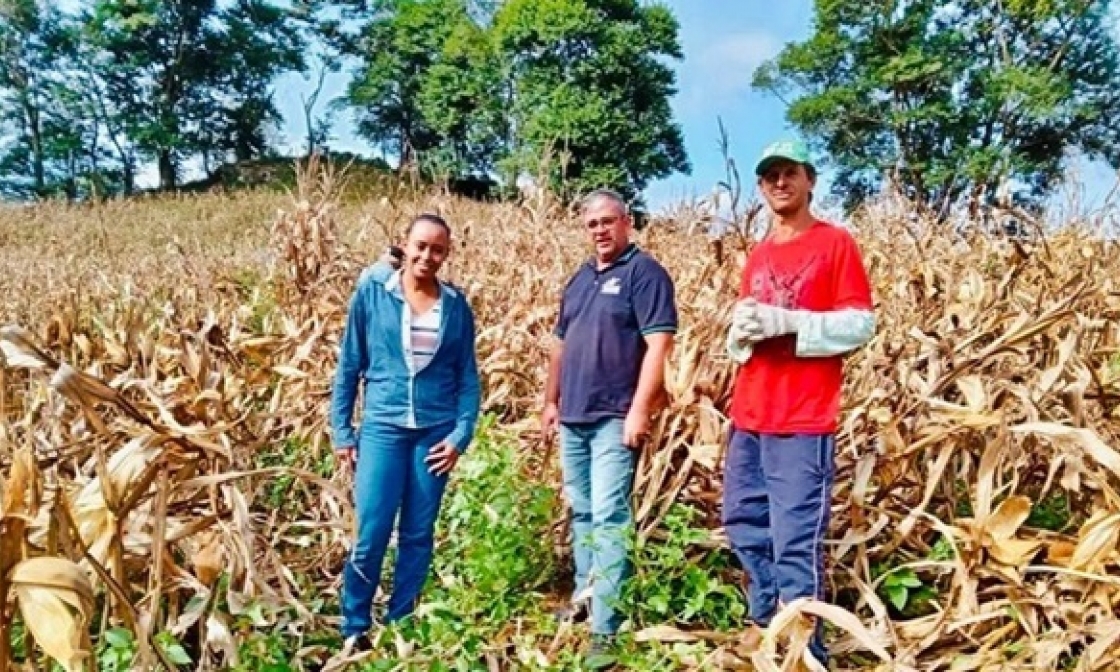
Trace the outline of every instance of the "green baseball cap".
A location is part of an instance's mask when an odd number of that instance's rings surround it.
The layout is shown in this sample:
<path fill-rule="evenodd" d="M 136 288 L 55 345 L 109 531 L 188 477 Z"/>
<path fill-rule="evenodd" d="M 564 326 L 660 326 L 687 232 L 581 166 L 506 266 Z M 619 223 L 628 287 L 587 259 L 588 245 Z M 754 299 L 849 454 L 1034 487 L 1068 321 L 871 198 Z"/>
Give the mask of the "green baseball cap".
<path fill-rule="evenodd" d="M 775 160 L 784 159 L 805 165 L 811 168 L 813 167 L 807 146 L 802 141 L 795 139 L 781 139 L 767 146 L 763 151 L 755 167 L 755 174 L 759 176 L 763 174 Z"/>

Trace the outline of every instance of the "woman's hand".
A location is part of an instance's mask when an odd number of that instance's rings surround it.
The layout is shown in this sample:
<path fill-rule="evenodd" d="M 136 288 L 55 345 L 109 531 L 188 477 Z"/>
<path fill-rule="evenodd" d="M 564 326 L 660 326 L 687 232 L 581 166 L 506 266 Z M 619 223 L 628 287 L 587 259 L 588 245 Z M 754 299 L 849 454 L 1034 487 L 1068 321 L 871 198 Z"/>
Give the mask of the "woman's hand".
<path fill-rule="evenodd" d="M 357 456 L 357 450 L 352 446 L 348 446 L 343 448 L 335 448 L 335 462 L 339 467 L 354 471 L 354 460 Z"/>
<path fill-rule="evenodd" d="M 335 448 L 335 456 L 337 469 L 347 471 L 353 471 L 355 463 L 356 453 L 355 447 L 349 447 Z"/>
<path fill-rule="evenodd" d="M 449 441 L 445 440 L 430 448 L 429 453 L 425 460 L 429 467 L 430 472 L 440 476 L 450 473 L 457 463 L 459 456 L 458 450 Z"/>

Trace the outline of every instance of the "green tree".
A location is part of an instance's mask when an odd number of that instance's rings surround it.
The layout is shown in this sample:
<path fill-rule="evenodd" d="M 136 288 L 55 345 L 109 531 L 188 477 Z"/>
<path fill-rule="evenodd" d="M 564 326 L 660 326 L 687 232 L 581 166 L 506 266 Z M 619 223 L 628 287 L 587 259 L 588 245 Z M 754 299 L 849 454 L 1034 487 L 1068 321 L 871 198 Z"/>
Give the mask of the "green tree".
<path fill-rule="evenodd" d="M 214 54 L 215 69 L 205 77 L 206 88 L 213 101 L 203 109 L 204 121 L 199 127 L 197 136 L 202 139 L 198 150 L 244 161 L 267 153 L 269 149 L 268 131 L 281 122 L 282 118 L 274 103 L 271 87 L 273 81 L 281 72 L 302 70 L 308 64 L 303 55 L 307 38 L 301 29 L 307 26 L 302 22 L 297 23 L 286 10 L 271 3 L 255 1 L 235 3 L 221 13 L 224 29 L 208 33 L 201 50 L 203 54 Z"/>
<path fill-rule="evenodd" d="M 458 176 L 472 174 L 484 176 L 493 172 L 497 162 L 504 155 L 510 131 L 506 105 L 508 101 L 508 80 L 503 72 L 500 54 L 486 29 L 464 16 L 443 43 L 438 59 L 427 72 L 420 90 L 419 109 L 428 126 L 439 137 L 440 145 L 429 150 L 425 162 L 429 171 Z"/>
<path fill-rule="evenodd" d="M 102 75 L 109 68 L 104 57 L 85 38 L 84 26 L 80 23 L 66 27 L 65 35 L 67 59 L 60 69 L 72 83 L 75 91 L 88 110 L 81 117 L 87 124 L 90 120 L 99 129 L 98 140 L 106 149 L 105 168 L 99 169 L 94 179 L 99 191 L 103 193 L 118 192 L 128 196 L 134 193 L 136 176 L 141 164 L 140 150 L 135 141 L 128 133 L 130 99 L 120 100 L 114 97 L 111 88 L 112 80 Z"/>
<path fill-rule="evenodd" d="M 509 77 L 511 141 L 504 165 L 506 175 L 535 171 L 547 152 L 559 153 L 563 161 L 551 169 L 552 187 L 578 191 L 608 185 L 632 197 L 652 179 L 691 170 L 679 125 L 674 120 L 669 100 L 675 92 L 675 73 L 661 58 L 683 58 L 677 35 L 679 26 L 670 9 L 664 6 L 640 4 L 637 0 L 510 0 L 497 9 L 493 29 Z"/>
<path fill-rule="evenodd" d="M 6 172 L 12 172 L 21 167 L 30 168 L 23 174 L 30 175 L 30 190 L 37 194 L 44 194 L 47 186 L 46 143 L 44 136 L 45 115 L 48 109 L 49 85 L 44 73 L 49 73 L 52 54 L 50 39 L 50 17 L 45 14 L 49 10 L 34 0 L 4 0 L 0 5 L 0 92 L 3 117 L 15 130 L 15 141 L 1 160 Z"/>
<path fill-rule="evenodd" d="M 358 111 L 360 132 L 375 145 L 398 158 L 400 167 L 418 166 L 425 175 L 499 175 L 510 185 L 522 171 L 535 175 L 546 156 L 558 153 L 564 158 L 552 164 L 552 187 L 573 190 L 609 185 L 634 196 L 652 179 L 690 169 L 679 126 L 674 122 L 669 100 L 675 91 L 675 74 L 660 58 L 681 58 L 675 18 L 665 6 L 642 6 L 635 0 L 510 0 L 501 4 L 490 0 L 377 0 L 369 2 L 346 1 L 344 15 L 362 24 L 358 35 L 344 33 L 341 22 L 326 24 L 325 33 L 349 55 L 360 58 L 359 70 L 348 91 L 347 102 Z"/>
<path fill-rule="evenodd" d="M 303 69 L 304 36 L 292 15 L 268 0 L 237 0 L 229 4 L 206 0 L 97 0 L 84 15 L 84 39 L 104 96 L 112 105 L 113 124 L 145 155 L 156 160 L 161 188 L 175 188 L 182 159 L 200 153 L 206 158 L 228 154 L 242 160 L 263 151 L 267 127 L 280 119 L 268 87 L 275 76 L 287 70 Z"/>
<path fill-rule="evenodd" d="M 54 4 L 23 0 L 0 1 L 0 122 L 6 126 L 8 141 L 0 152 L 0 192 L 16 198 L 43 197 L 61 193 L 73 199 L 83 194 L 83 185 L 101 184 L 105 171 L 105 154 L 101 145 L 101 130 L 80 82 L 70 75 L 75 59 L 75 45 L 67 18 Z"/>
<path fill-rule="evenodd" d="M 973 208 L 993 201 L 1006 186 L 1010 197 L 1027 206 L 1038 203 L 1059 184 L 1067 150 L 1077 149 L 1120 166 L 1120 126 L 1113 121 L 1120 110 L 1120 76 L 1116 42 L 1109 29 L 1107 0 L 1009 0 L 998 4 L 981 0 L 927 0 L 863 2 L 848 0 L 815 0 L 814 33 L 804 42 L 792 43 L 755 73 L 753 86 L 789 100 L 788 118 L 838 169 L 833 189 L 852 208 L 877 191 L 888 176 L 919 204 L 942 211 L 965 201 Z"/>
<path fill-rule="evenodd" d="M 363 23 L 358 37 L 344 35 L 337 42 L 344 53 L 359 59 L 360 65 L 348 88 L 346 100 L 358 113 L 358 132 L 376 146 L 396 156 L 402 169 L 415 167 L 418 156 L 439 147 L 443 138 L 424 113 L 424 96 L 433 67 L 438 63 L 448 39 L 470 21 L 465 0 L 374 0 L 369 7 L 350 15 Z M 435 106 L 443 102 L 437 95 Z"/>

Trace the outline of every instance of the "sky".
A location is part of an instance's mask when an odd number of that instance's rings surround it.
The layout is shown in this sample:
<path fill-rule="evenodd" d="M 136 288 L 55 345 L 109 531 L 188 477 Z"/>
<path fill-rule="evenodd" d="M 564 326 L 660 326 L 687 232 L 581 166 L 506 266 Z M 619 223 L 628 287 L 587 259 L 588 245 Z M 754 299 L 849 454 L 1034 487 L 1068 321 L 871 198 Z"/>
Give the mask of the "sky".
<path fill-rule="evenodd" d="M 812 0 L 786 0 L 779 2 L 761 2 L 757 0 L 667 0 L 678 19 L 684 60 L 672 62 L 677 73 L 678 91 L 671 104 L 682 129 L 692 169 L 690 174 L 677 174 L 652 182 L 643 194 L 649 207 L 656 211 L 682 198 L 699 197 L 709 194 L 726 173 L 719 147 L 718 119 L 722 119 L 728 135 L 729 152 L 737 164 L 746 189 L 754 188 L 750 169 L 763 147 L 775 138 L 792 132 L 785 119 L 785 106 L 779 99 L 750 88 L 753 71 L 763 62 L 777 54 L 786 42 L 803 40 L 811 34 Z M 1071 165 L 1071 183 L 1054 197 L 1061 204 L 1077 202 L 1081 208 L 1099 209 L 1117 182 L 1117 173 L 1108 167 L 1075 160 Z M 285 75 L 276 85 L 278 107 L 286 119 L 281 133 L 287 147 L 297 147 L 305 136 L 301 100 L 313 87 L 313 82 L 296 74 Z M 370 155 L 373 149 L 354 134 L 352 121 L 345 115 L 336 116 L 332 148 Z M 321 100 L 340 95 L 346 86 L 347 74 L 329 76 Z M 1111 203 L 1120 202 L 1120 195 L 1113 195 Z"/>
<path fill-rule="evenodd" d="M 777 54 L 785 42 L 804 39 L 810 32 L 811 0 L 787 0 L 775 3 L 734 0 L 670 0 L 666 3 L 674 12 L 680 24 L 679 38 L 685 58 L 671 63 L 677 73 L 678 92 L 671 102 L 676 119 L 680 123 L 692 169 L 690 174 L 677 174 L 652 182 L 643 194 L 648 205 L 655 210 L 680 198 L 707 195 L 726 174 L 719 146 L 718 121 L 721 117 L 728 134 L 729 152 L 740 166 L 740 175 L 751 173 L 746 167 L 768 142 L 785 131 L 784 106 L 772 97 L 752 91 L 749 85 L 753 71 L 760 63 Z M 313 81 L 298 74 L 285 75 L 277 86 L 277 104 L 285 119 L 283 134 L 286 141 L 298 143 L 305 135 L 301 98 L 313 87 Z M 333 149 L 369 154 L 372 148 L 354 134 L 352 121 L 341 113 L 335 118 Z M 327 79 L 322 99 L 343 93 L 348 77 L 339 73 Z"/>

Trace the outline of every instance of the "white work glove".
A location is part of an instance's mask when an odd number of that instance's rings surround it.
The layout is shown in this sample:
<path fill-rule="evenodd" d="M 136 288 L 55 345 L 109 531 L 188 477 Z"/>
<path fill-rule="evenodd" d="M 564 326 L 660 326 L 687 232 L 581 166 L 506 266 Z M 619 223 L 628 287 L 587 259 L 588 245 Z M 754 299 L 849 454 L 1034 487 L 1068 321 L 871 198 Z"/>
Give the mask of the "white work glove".
<path fill-rule="evenodd" d="M 739 302 L 736 308 L 733 324 L 737 322 L 741 324 L 745 334 L 749 332 L 752 343 L 788 334 L 793 334 L 799 331 L 806 316 L 806 312 L 786 309 L 771 305 L 758 302 L 749 297 Z"/>
<path fill-rule="evenodd" d="M 739 365 L 745 364 L 749 359 L 753 353 L 753 346 L 751 341 L 739 337 L 736 332 L 733 326 L 728 332 L 725 346 L 727 354 L 732 361 Z"/>
<path fill-rule="evenodd" d="M 726 342 L 726 350 L 730 358 L 738 364 L 742 365 L 749 359 L 753 351 L 753 344 L 761 339 L 761 325 L 753 315 L 753 308 L 744 301 L 738 301 L 734 307 L 730 326 L 728 330 Z"/>

